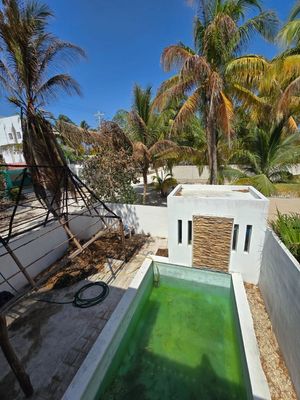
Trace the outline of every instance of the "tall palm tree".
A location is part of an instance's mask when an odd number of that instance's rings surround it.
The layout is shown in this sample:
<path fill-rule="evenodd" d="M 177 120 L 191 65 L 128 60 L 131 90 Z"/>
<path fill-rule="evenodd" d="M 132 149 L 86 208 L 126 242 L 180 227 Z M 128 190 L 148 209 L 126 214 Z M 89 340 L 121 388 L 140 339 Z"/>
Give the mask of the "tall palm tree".
<path fill-rule="evenodd" d="M 136 162 L 139 167 L 142 174 L 144 186 L 143 197 L 143 203 L 146 203 L 148 180 L 148 175 L 150 164 L 157 168 L 164 164 L 164 160 L 158 155 L 168 150 L 174 150 L 177 154 L 190 151 L 188 147 L 178 146 L 175 142 L 164 138 L 168 135 L 169 128 L 165 123 L 165 117 L 164 113 L 159 114 L 152 110 L 152 105 L 151 86 L 144 89 L 135 84 L 133 92 L 133 102 L 132 111 L 128 113 L 129 126 L 128 129 L 128 134 L 133 143 L 133 155 Z"/>
<path fill-rule="evenodd" d="M 169 71 L 177 68 L 178 73 L 163 83 L 158 92 L 154 105 L 161 110 L 165 108 L 171 99 L 187 96 L 174 122 L 173 128 L 179 130 L 191 117 L 196 114 L 203 119 L 207 141 L 208 162 L 210 171 L 210 177 L 209 181 L 212 185 L 217 183 L 217 172 L 218 168 L 217 153 L 218 140 L 221 134 L 225 135 L 230 138 L 232 131 L 233 105 L 227 93 L 224 72 L 226 64 L 240 52 L 242 47 L 249 41 L 251 33 L 257 32 L 267 39 L 273 39 L 277 23 L 277 16 L 271 11 L 261 11 L 260 1 L 256 0 L 197 0 L 197 14 L 194 27 L 194 50 L 181 43 L 167 47 L 162 53 L 162 63 L 164 70 Z M 252 8 L 257 9 L 260 14 L 243 22 L 247 10 Z"/>
<path fill-rule="evenodd" d="M 78 84 L 69 74 L 61 73 L 51 76 L 51 71 L 63 68 L 64 63 L 84 56 L 84 50 L 68 42 L 62 41 L 46 30 L 49 19 L 53 14 L 47 6 L 36 1 L 23 2 L 16 0 L 2 0 L 2 9 L 0 13 L 0 44 L 1 48 L 0 69 L 0 82 L 6 92 L 8 101 L 14 104 L 21 110 L 23 130 L 23 146 L 25 160 L 29 166 L 43 165 L 56 166 L 66 164 L 63 154 L 55 139 L 50 122 L 46 119 L 47 115 L 43 108 L 51 100 L 56 98 L 61 91 L 71 94 L 80 92 Z M 56 192 L 59 185 L 60 177 L 55 168 L 42 172 L 33 167 L 32 172 L 38 197 L 47 200 L 46 189 Z M 57 202 L 59 203 L 61 193 L 58 193 Z"/>

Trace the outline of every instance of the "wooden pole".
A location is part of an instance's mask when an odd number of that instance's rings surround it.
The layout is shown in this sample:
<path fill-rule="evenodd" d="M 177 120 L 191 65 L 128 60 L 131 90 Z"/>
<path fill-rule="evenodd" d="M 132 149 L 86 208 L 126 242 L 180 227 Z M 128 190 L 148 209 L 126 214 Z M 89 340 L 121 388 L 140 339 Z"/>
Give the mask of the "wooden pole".
<path fill-rule="evenodd" d="M 124 261 L 127 262 L 127 256 L 126 252 L 125 239 L 124 228 L 122 220 L 120 218 L 119 223 L 119 227 L 120 237 L 121 241 L 122 251 L 124 255 Z"/>
<path fill-rule="evenodd" d="M 60 221 L 59 222 L 62 226 L 71 240 L 73 240 L 74 243 L 80 252 L 83 251 L 83 248 L 80 243 L 76 238 L 76 237 L 68 227 L 67 225 L 67 221 L 63 218 L 62 218 L 58 220 Z"/>
<path fill-rule="evenodd" d="M 37 287 L 35 282 L 27 272 L 25 268 L 22 264 L 19 259 L 14 252 L 10 247 L 5 241 L 1 240 L 1 242 L 7 251 L 8 253 L 12 258 L 13 259 L 20 270 L 26 278 L 33 288 Z"/>
<path fill-rule="evenodd" d="M 6 323 L 6 317 L 0 314 L 0 346 L 3 352 L 5 357 L 8 362 L 20 385 L 20 386 L 24 393 L 26 397 L 30 397 L 34 391 L 30 379 L 21 363 L 15 353 L 13 348 L 10 343 Z"/>

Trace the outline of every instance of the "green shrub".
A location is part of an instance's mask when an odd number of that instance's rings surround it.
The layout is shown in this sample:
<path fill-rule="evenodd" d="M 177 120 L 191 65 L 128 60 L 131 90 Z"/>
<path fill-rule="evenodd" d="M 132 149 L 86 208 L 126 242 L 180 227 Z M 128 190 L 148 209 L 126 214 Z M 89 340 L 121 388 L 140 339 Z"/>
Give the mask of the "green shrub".
<path fill-rule="evenodd" d="M 277 220 L 272 222 L 272 228 L 277 234 L 286 246 L 300 263 L 300 214 L 295 213 L 289 214 L 282 214 L 277 210 Z"/>

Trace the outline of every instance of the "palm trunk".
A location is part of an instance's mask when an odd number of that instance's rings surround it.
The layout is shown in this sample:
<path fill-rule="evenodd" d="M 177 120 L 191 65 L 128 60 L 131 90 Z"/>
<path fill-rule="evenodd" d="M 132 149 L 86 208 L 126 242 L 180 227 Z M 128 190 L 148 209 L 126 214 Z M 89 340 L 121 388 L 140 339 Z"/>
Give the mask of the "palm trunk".
<path fill-rule="evenodd" d="M 212 136 L 211 145 L 211 151 L 210 170 L 210 184 L 215 185 L 218 183 L 218 173 L 217 154 L 216 134 L 214 131 L 211 136 Z"/>
<path fill-rule="evenodd" d="M 217 184 L 218 171 L 217 156 L 217 135 L 213 121 L 212 113 L 210 112 L 209 112 L 207 117 L 206 136 L 207 140 L 208 160 L 209 171 L 210 175 L 209 180 L 209 184 L 213 185 Z"/>
<path fill-rule="evenodd" d="M 40 115 L 36 114 L 32 107 L 28 107 L 25 118 L 22 118 L 24 158 L 31 171 L 34 189 L 38 198 L 48 206 L 50 195 L 55 196 L 54 207 L 51 207 L 59 212 L 61 205 L 61 200 L 62 192 L 66 184 L 63 180 L 64 172 L 64 168 L 58 168 L 58 165 L 62 167 L 67 165 L 64 155 L 54 136 L 53 130 L 49 122 Z M 38 166 L 50 166 L 50 168 L 40 167 Z M 46 195 L 48 190 L 51 194 Z"/>
<path fill-rule="evenodd" d="M 146 171 L 146 169 L 143 170 L 143 181 L 144 185 L 143 198 L 143 204 L 146 204 L 147 189 L 147 185 L 148 183 L 147 179 L 148 167 Z"/>

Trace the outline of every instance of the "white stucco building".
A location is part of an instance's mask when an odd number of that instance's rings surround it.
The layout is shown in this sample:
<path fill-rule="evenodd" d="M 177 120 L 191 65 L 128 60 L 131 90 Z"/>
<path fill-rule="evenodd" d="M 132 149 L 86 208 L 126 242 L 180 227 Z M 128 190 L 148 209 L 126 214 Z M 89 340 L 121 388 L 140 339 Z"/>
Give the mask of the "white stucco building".
<path fill-rule="evenodd" d="M 5 163 L 9 164 L 22 163 L 24 162 L 23 152 L 21 147 L 22 143 L 22 135 L 21 120 L 19 115 L 12 115 L 14 116 L 0 118 L 0 154 L 3 156 Z"/>
<path fill-rule="evenodd" d="M 252 187 L 245 186 L 209 185 L 178 185 L 168 197 L 168 239 L 169 259 L 171 263 L 183 265 L 215 268 L 221 268 L 228 271 L 241 273 L 245 281 L 257 284 L 259 277 L 262 252 L 267 224 L 267 220 L 269 200 Z"/>

